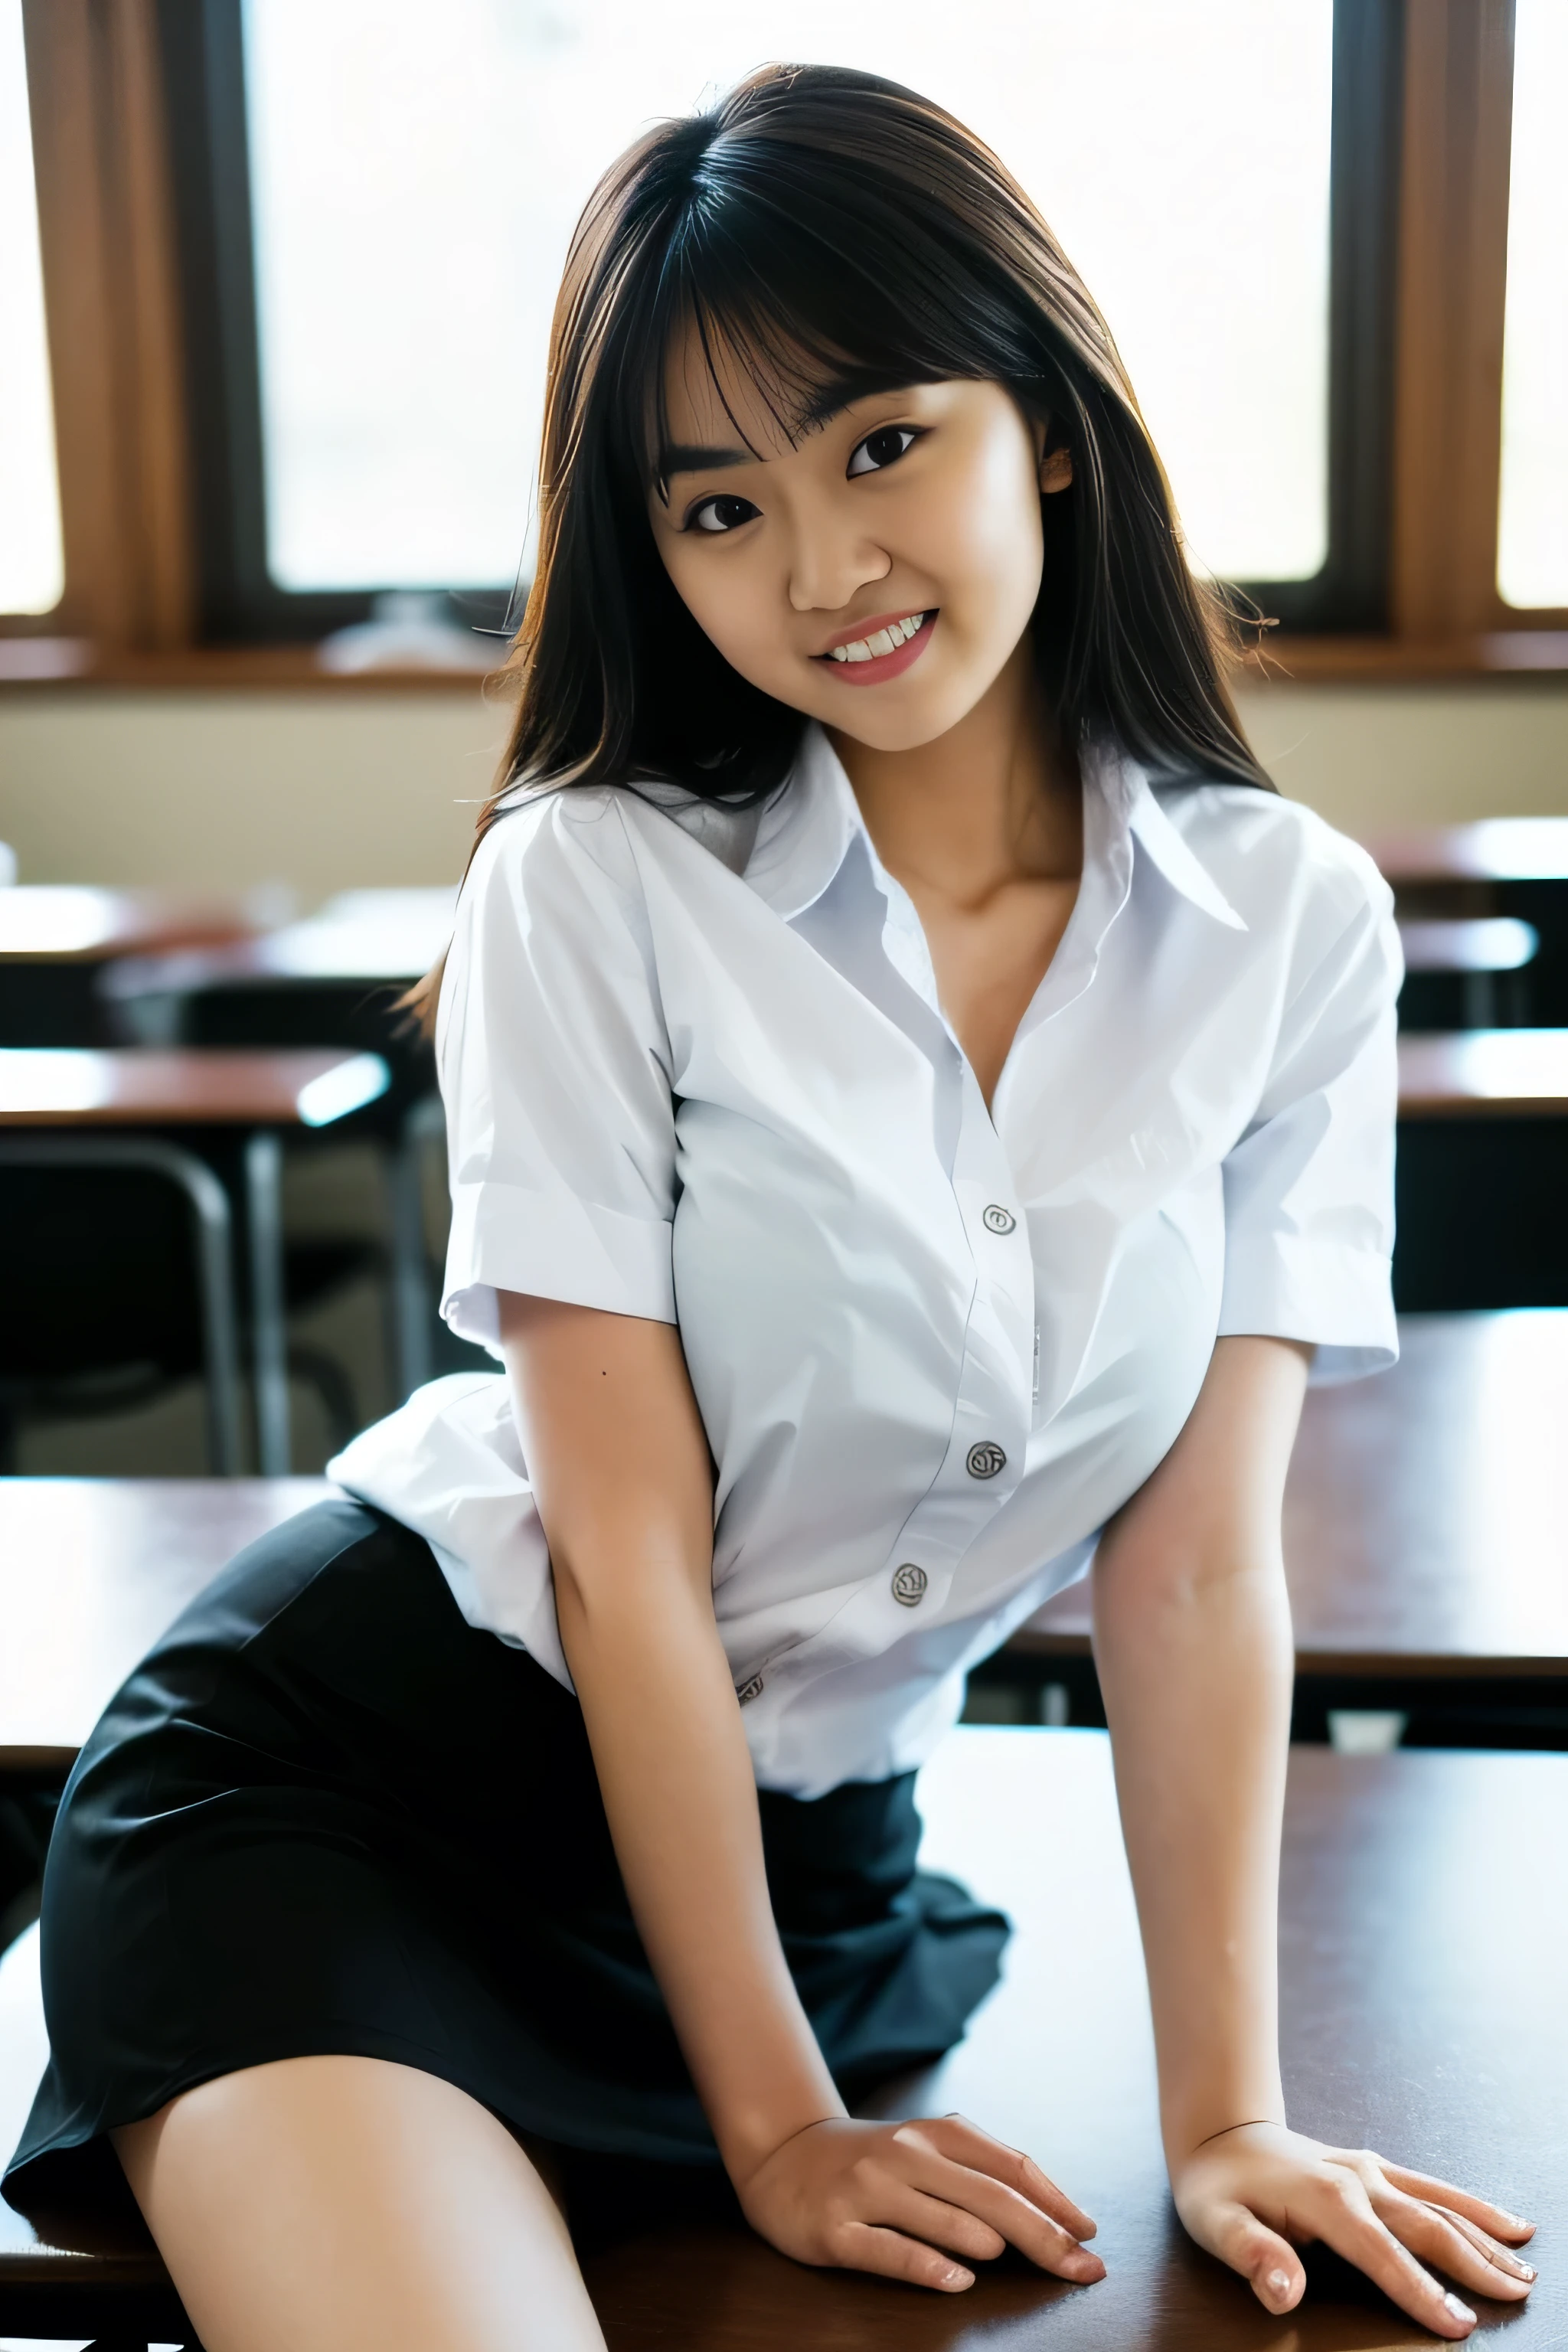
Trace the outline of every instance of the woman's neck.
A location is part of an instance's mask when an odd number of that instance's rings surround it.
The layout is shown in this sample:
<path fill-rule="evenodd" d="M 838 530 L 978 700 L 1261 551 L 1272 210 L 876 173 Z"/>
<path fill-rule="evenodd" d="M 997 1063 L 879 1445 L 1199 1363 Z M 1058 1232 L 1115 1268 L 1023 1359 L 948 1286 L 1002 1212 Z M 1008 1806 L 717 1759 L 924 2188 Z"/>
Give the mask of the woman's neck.
<path fill-rule="evenodd" d="M 979 909 L 1011 882 L 1076 880 L 1081 870 L 1081 796 L 1076 761 L 1061 744 L 1037 676 L 1031 645 L 1026 637 L 981 701 L 957 726 L 931 742 L 907 751 L 883 751 L 837 732 L 832 738 L 884 866 L 920 898 L 932 894 L 960 908 Z"/>

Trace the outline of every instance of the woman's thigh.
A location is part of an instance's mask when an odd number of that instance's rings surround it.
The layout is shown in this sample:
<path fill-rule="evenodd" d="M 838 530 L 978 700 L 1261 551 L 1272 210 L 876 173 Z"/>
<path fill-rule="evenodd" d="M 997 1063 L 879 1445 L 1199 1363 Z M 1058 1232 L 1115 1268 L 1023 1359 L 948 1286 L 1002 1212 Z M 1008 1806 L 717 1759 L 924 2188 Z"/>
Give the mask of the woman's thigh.
<path fill-rule="evenodd" d="M 402 2065 L 354 2056 L 307 2056 L 258 2066 L 209 2081 L 113 2137 L 131 2185 L 206 2352 L 605 2352 L 560 2208 L 526 2151 L 485 2107 L 444 2080 Z"/>

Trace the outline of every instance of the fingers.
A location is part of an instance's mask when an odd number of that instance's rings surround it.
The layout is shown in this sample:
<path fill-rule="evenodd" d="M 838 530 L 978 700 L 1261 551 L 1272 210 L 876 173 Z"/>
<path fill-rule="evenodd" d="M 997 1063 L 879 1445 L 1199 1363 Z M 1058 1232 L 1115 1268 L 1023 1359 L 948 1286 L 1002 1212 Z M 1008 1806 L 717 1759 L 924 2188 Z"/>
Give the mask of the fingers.
<path fill-rule="evenodd" d="M 957 2293 L 973 2285 L 973 2273 L 939 2251 L 887 2227 L 851 2222 L 844 2228 L 834 2259 L 843 2267 L 872 2273 L 940 2292 Z"/>
<path fill-rule="evenodd" d="M 1476 2313 L 1433 2278 L 1374 2211 L 1368 2191 L 1355 2172 L 1342 2170 L 1308 2200 L 1306 2217 L 1321 2239 L 1366 2274 L 1405 2313 L 1436 2334 L 1452 2340 L 1467 2336 L 1475 2324 Z"/>
<path fill-rule="evenodd" d="M 1011 2243 L 1042 2268 L 1075 2283 L 1090 2284 L 1104 2276 L 1104 2263 L 1037 2202 L 990 2170 L 981 2170 L 955 2159 L 933 2143 L 936 2136 L 925 2126 L 904 2126 L 894 2136 L 910 2190 L 945 2209 L 955 2210 L 994 2231 L 999 2243 Z M 993 2160 L 1000 2153 L 1011 2158 L 1015 2168 L 1029 2162 L 990 2143 Z M 960 2251 L 972 2251 L 968 2237 L 954 2241 Z M 897 2215 L 901 2226 L 918 2226 Z"/>
<path fill-rule="evenodd" d="M 1076 2240 L 1086 2241 L 1095 2236 L 1097 2224 L 1025 2154 L 1002 2143 L 957 2114 L 922 2120 L 916 2126 L 943 2155 L 971 2169 L 996 2179 L 1047 2214 Z"/>
<path fill-rule="evenodd" d="M 1502 2300 L 1521 2300 L 1528 2295 L 1536 2277 L 1534 2268 L 1492 2239 L 1467 2218 L 1446 2211 L 1436 2205 L 1411 2199 L 1400 2191 L 1385 2189 L 1372 2200 L 1380 2219 L 1405 2244 L 1426 2262 L 1436 2264 L 1468 2290 Z"/>
<path fill-rule="evenodd" d="M 1249 2280 L 1259 2300 L 1269 2312 L 1279 2315 L 1295 2308 L 1305 2289 L 1305 2271 L 1296 2249 L 1239 2203 L 1226 2202 L 1217 2209 L 1203 2238 L 1210 2252 Z"/>
<path fill-rule="evenodd" d="M 1377 2158 L 1373 2159 L 1390 2183 L 1411 2197 L 1462 2215 L 1498 2240 L 1513 2244 L 1522 2243 L 1534 2235 L 1536 2225 L 1482 2199 L 1440 2180 Z"/>

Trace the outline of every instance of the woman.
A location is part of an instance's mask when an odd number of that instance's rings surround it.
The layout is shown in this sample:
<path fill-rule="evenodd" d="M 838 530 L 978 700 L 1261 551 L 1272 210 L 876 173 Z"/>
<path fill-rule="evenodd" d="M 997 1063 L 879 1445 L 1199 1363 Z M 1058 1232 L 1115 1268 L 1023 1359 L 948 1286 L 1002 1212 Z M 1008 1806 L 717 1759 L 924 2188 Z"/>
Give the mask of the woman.
<path fill-rule="evenodd" d="M 349 1492 L 245 1554 L 138 1670 L 86 1748 L 65 1800 L 45 1892 L 51 2061 L 9 2193 L 54 2213 L 113 2190 L 113 2149 L 208 2347 L 600 2346 L 554 2189 L 591 2223 L 601 2158 L 726 2173 L 751 2224 L 788 2254 L 958 2292 L 1008 2242 L 1068 2281 L 1100 2277 L 1089 2219 L 1030 2162 L 967 2122 L 857 2123 L 847 2104 L 880 2077 L 950 2046 L 994 1979 L 1006 1923 L 914 1864 L 913 1771 L 959 1710 L 965 1668 L 1093 1559 L 1098 1651 L 1149 1966 L 1172 2189 L 1186 2228 L 1281 2314 L 1303 2294 L 1300 2243 L 1326 2239 L 1438 2336 L 1464 2336 L 1474 2314 L 1431 2273 L 1503 2300 L 1528 2292 L 1527 2227 L 1477 2198 L 1289 2129 L 1276 2054 L 1274 1909 L 1291 1669 L 1279 1498 L 1304 1383 L 1386 1363 L 1395 946 L 1385 890 L 1361 853 L 1271 792 L 1240 735 L 1154 456 L 1104 323 L 1024 194 L 972 136 L 910 93 L 855 74 L 773 68 L 631 150 L 600 184 L 574 243 L 552 336 L 537 578 L 512 660 L 521 707 L 500 790 L 485 811 L 438 1001 L 454 1210 L 445 1313 L 506 1370 L 434 1382 L 334 1465 Z"/>

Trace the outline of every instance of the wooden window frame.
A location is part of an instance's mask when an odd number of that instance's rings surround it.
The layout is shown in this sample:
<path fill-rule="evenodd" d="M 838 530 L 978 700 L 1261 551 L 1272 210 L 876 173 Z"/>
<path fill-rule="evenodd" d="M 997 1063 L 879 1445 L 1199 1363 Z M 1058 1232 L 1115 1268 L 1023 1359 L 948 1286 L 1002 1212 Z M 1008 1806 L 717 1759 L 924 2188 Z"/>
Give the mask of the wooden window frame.
<path fill-rule="evenodd" d="M 1299 678 L 1511 675 L 1568 672 L 1568 610 L 1523 610 L 1504 604 L 1496 583 L 1514 0 L 1344 0 L 1336 25 L 1336 110 L 1379 96 L 1381 134 L 1359 139 L 1359 180 L 1335 171 L 1331 433 L 1355 430 L 1331 456 L 1338 610 L 1355 614 L 1355 634 L 1310 632 L 1313 595 L 1268 591 L 1288 625 L 1266 633 L 1257 669 Z M 190 385 L 184 318 L 194 279 L 175 188 L 191 168 L 190 90 L 171 82 L 166 37 L 171 22 L 221 18 L 205 1 L 23 0 L 65 546 L 66 593 L 53 614 L 0 617 L 0 680 L 419 686 L 473 691 L 473 672 L 341 678 L 321 671 L 311 645 L 243 644 L 244 619 L 212 593 L 215 433 Z M 302 627 L 320 629 L 363 608 L 363 598 L 297 600 Z M 211 321 L 192 320 L 192 345 L 211 349 Z M 1381 430 L 1370 405 L 1381 382 L 1386 412 Z M 1394 214 L 1394 235 L 1377 236 L 1379 207 Z M 171 138 L 171 89 L 180 131 Z"/>

